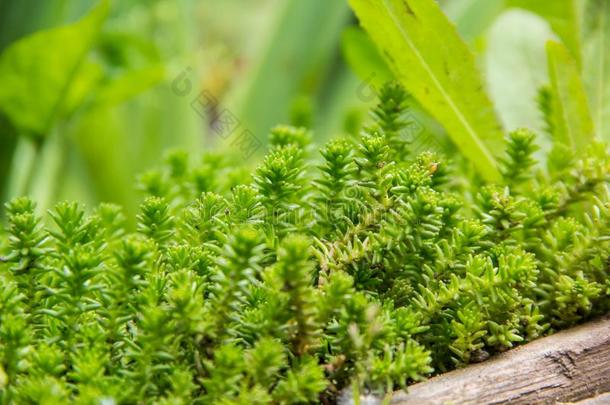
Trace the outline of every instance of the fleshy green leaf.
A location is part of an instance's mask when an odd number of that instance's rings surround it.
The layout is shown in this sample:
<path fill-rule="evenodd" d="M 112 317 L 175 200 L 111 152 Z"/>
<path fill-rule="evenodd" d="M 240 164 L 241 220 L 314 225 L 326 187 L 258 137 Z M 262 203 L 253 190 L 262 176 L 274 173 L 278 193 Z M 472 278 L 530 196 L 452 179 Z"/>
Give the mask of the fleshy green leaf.
<path fill-rule="evenodd" d="M 589 0 L 585 14 L 584 57 L 584 76 L 590 102 L 591 110 L 597 134 L 610 142 L 610 0 Z"/>
<path fill-rule="evenodd" d="M 84 96 L 85 91 L 70 92 L 70 87 L 79 73 L 82 62 L 95 40 L 108 11 L 108 1 L 104 0 L 94 10 L 81 20 L 73 24 L 34 33 L 11 45 L 0 57 L 0 76 L 4 82 L 0 90 L 0 108 L 20 131 L 42 137 L 47 134 L 58 116 L 69 114 L 68 108 L 73 108 L 79 101 L 74 99 L 74 95 Z"/>
<path fill-rule="evenodd" d="M 484 91 L 482 81 L 477 71 L 473 55 L 434 0 L 349 0 L 362 24 L 384 55 L 396 76 L 423 106 L 444 125 L 453 141 L 476 167 L 481 175 L 490 180 L 499 179 L 496 156 L 502 149 L 503 135 L 491 103 Z"/>
<path fill-rule="evenodd" d="M 578 150 L 582 150 L 592 141 L 594 133 L 593 124 L 589 110 L 587 98 L 577 65 L 567 49 L 561 44 L 550 40 L 547 45 L 549 73 L 551 81 L 552 103 L 552 120 L 553 133 L 556 140 Z"/>

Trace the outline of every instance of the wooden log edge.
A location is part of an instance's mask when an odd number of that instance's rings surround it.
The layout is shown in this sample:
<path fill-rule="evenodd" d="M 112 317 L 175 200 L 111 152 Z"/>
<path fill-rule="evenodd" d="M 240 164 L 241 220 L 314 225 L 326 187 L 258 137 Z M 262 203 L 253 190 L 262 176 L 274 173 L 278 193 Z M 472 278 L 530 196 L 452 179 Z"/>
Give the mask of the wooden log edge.
<path fill-rule="evenodd" d="M 391 403 L 396 405 L 503 404 L 545 404 L 568 403 L 594 397 L 601 393 L 610 392 L 610 316 L 607 316 L 529 343 L 493 357 L 482 363 L 467 366 L 432 378 L 424 382 L 410 386 L 407 393 L 402 391 L 394 393 Z"/>

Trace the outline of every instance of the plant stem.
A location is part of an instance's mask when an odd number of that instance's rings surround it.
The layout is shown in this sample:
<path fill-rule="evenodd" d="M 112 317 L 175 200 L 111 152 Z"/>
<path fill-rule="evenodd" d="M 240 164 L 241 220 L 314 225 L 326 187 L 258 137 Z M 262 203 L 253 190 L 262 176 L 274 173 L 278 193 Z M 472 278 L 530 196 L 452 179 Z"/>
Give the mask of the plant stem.
<path fill-rule="evenodd" d="M 52 130 L 47 139 L 40 152 L 33 169 L 30 187 L 27 195 L 31 195 L 37 203 L 38 213 L 44 213 L 54 201 L 59 179 L 66 156 L 66 141 L 62 135 L 62 130 L 63 126 L 57 124 Z"/>
<path fill-rule="evenodd" d="M 41 147 L 42 141 L 38 142 L 24 135 L 20 135 L 18 138 L 9 172 L 9 180 L 6 187 L 4 198 L 7 201 L 18 196 L 26 194 L 30 187 L 34 165 L 38 159 Z"/>

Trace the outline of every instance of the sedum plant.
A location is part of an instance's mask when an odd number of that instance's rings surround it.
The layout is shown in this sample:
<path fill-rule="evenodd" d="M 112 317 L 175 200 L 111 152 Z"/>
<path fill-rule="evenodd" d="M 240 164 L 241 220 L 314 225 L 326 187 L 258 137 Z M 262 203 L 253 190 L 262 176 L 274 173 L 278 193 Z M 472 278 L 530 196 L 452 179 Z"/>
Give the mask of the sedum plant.
<path fill-rule="evenodd" d="M 436 373 L 469 364 L 609 310 L 610 208 L 610 156 L 605 145 L 592 143 L 580 159 L 558 140 L 541 161 L 534 133 L 524 129 L 510 133 L 499 169 L 501 181 L 487 182 L 476 176 L 459 156 L 452 161 L 432 153 L 414 154 L 400 132 L 409 124 L 403 114 L 409 95 L 395 83 L 383 88 L 369 127 L 360 136 L 330 141 L 315 154 L 307 129 L 279 126 L 271 132 L 269 153 L 252 175 L 220 154 L 207 154 L 197 164 L 184 152 L 170 152 L 163 167 L 142 176 L 139 185 L 148 195 L 141 204 L 136 230 L 130 230 L 120 207 L 104 203 L 89 214 L 77 203 L 59 203 L 44 219 L 38 216 L 34 202 L 25 197 L 10 201 L 0 266 L 0 403 L 84 404 L 333 403 L 344 388 L 358 395 L 367 392 L 385 394 Z"/>

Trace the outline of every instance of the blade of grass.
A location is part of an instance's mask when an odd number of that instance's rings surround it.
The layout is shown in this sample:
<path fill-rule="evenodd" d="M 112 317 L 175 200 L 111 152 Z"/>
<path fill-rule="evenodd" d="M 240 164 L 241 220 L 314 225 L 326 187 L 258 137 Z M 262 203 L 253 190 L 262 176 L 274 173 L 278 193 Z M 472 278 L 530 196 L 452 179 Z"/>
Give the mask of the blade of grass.
<path fill-rule="evenodd" d="M 548 41 L 547 46 L 549 74 L 551 81 L 553 99 L 552 118 L 554 134 L 557 140 L 579 151 L 583 150 L 593 140 L 594 130 L 586 95 L 576 62 L 571 56 L 567 48 L 558 42 Z"/>
<path fill-rule="evenodd" d="M 262 52 L 258 56 L 250 72 L 237 87 L 239 92 L 231 95 L 235 109 L 231 109 L 241 121 L 242 127 L 249 130 L 264 143 L 268 129 L 280 122 L 287 120 L 289 107 L 297 94 L 314 94 L 320 86 L 328 68 L 332 66 L 332 58 L 339 42 L 342 29 L 349 17 L 349 9 L 343 1 L 313 0 L 287 0 L 278 10 L 275 24 L 270 31 Z"/>
<path fill-rule="evenodd" d="M 590 0 L 587 4 L 585 17 L 586 19 L 584 39 L 584 76 L 596 131 L 598 135 L 610 142 L 610 0 Z"/>

